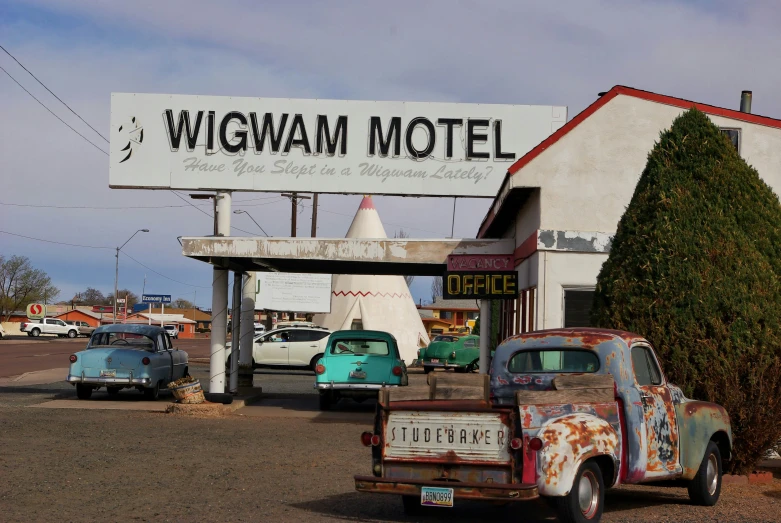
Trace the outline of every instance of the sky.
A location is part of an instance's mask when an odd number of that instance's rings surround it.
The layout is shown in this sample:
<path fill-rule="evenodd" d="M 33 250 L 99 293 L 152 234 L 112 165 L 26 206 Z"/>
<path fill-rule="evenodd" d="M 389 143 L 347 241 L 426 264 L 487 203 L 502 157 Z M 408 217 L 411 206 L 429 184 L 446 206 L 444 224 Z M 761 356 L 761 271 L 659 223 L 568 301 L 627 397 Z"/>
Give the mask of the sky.
<path fill-rule="evenodd" d="M 567 106 L 570 119 L 594 101 L 599 93 L 619 84 L 737 110 L 742 90 L 753 90 L 753 113 L 781 118 L 781 57 L 781 9 L 775 1 L 663 0 L 657 2 L 562 0 L 551 2 L 508 0 L 318 1 L 222 1 L 188 0 L 116 2 L 93 0 L 3 0 L 0 4 L 0 43 L 99 133 L 108 137 L 111 92 L 167 93 L 232 96 L 558 105 Z M 65 301 L 88 286 L 112 293 L 115 267 L 114 250 L 140 228 L 149 228 L 126 245 L 120 258 L 119 287 L 194 300 L 202 307 L 211 307 L 211 266 L 182 257 L 177 237 L 210 235 L 213 220 L 170 192 L 108 189 L 107 143 L 35 81 L 11 57 L 0 51 L 0 66 L 93 145 L 65 126 L 0 70 L 0 231 L 87 247 L 58 245 L 0 233 L 0 256 L 27 255 L 34 266 L 49 273 Z M 389 236 L 400 229 L 417 238 L 450 237 L 453 199 L 376 197 L 375 202 Z M 247 210 L 271 236 L 290 236 L 290 202 L 275 193 L 234 193 L 234 208 Z M 344 237 L 362 197 L 323 194 L 319 206 L 318 237 Z M 485 199 L 458 200 L 453 236 L 473 238 L 491 202 Z M 255 224 L 245 215 L 233 215 L 234 235 L 260 235 Z M 414 300 L 430 300 L 430 278 L 417 278 L 411 288 Z M 309 235 L 311 211 L 306 202 L 298 219 L 300 236 Z"/>

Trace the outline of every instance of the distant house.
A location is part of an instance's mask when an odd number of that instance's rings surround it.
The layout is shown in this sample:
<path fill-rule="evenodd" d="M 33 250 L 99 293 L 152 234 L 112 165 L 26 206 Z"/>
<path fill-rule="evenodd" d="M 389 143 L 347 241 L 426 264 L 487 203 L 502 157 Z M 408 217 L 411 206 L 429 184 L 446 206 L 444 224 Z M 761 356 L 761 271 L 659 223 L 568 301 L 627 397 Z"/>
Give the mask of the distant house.
<path fill-rule="evenodd" d="M 177 314 L 182 316 L 187 319 L 195 322 L 195 329 L 210 329 L 211 321 L 211 312 L 205 312 L 197 308 L 173 308 L 165 307 L 165 314 Z M 152 314 L 160 314 L 162 312 L 160 307 L 152 307 Z M 147 311 L 143 311 L 138 314 L 145 314 Z"/>
<path fill-rule="evenodd" d="M 441 297 L 436 297 L 434 303 L 429 305 L 420 305 L 417 307 L 429 336 L 434 335 L 452 332 L 469 332 L 474 325 L 474 320 L 478 317 L 479 309 L 476 300 L 445 300 Z"/>
<path fill-rule="evenodd" d="M 53 317 L 66 321 L 83 321 L 92 327 L 98 327 L 101 323 L 101 314 L 92 312 L 91 310 L 85 310 L 85 308 L 77 307 L 78 308 L 57 314 Z"/>
<path fill-rule="evenodd" d="M 167 313 L 163 314 L 135 313 L 129 315 L 127 319 L 124 323 L 138 324 L 139 323 L 150 323 L 153 325 L 172 325 L 176 326 L 179 333 L 179 338 L 194 338 L 196 322 L 186 318 L 181 314 L 171 314 Z"/>

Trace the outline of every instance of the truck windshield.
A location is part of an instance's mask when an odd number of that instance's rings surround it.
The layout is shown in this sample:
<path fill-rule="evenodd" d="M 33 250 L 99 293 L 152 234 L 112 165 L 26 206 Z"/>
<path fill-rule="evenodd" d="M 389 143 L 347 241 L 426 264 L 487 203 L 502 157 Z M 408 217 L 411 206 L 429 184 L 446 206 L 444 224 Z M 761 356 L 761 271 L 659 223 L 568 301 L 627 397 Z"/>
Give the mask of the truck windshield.
<path fill-rule="evenodd" d="M 338 340 L 332 345 L 330 353 L 336 355 L 342 354 L 377 355 L 389 355 L 389 347 L 387 342 L 382 340 Z"/>
<path fill-rule="evenodd" d="M 592 351 L 572 349 L 546 349 L 544 350 L 533 350 L 518 352 L 508 361 L 508 370 L 512 373 L 573 373 L 596 372 L 599 368 L 599 360 L 597 355 Z"/>
<path fill-rule="evenodd" d="M 153 339 L 145 336 L 131 333 L 119 333 L 111 332 L 109 333 L 102 333 L 93 335 L 87 349 L 111 347 L 116 348 L 144 350 L 154 350 L 155 345 Z"/>

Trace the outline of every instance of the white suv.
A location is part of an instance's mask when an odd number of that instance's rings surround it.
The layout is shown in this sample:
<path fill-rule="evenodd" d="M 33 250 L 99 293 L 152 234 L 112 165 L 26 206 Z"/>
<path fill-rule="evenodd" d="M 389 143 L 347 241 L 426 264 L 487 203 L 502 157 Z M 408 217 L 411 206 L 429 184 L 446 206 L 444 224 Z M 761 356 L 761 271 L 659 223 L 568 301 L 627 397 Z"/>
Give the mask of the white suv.
<path fill-rule="evenodd" d="M 178 329 L 176 325 L 165 325 L 164 328 L 165 332 L 169 335 L 170 338 L 174 339 L 178 339 Z"/>
<path fill-rule="evenodd" d="M 253 367 L 287 367 L 308 368 L 314 371 L 314 367 L 324 352 L 331 331 L 318 327 L 293 327 L 277 329 L 255 336 L 253 342 Z M 230 369 L 231 345 L 230 341 L 226 346 L 226 369 Z"/>

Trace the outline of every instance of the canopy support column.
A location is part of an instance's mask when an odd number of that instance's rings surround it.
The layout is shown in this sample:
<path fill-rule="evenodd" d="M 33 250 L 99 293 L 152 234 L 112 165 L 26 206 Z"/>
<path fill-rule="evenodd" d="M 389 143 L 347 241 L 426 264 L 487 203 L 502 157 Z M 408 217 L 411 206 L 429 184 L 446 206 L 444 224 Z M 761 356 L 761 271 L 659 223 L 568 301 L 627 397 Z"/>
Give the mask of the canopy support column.
<path fill-rule="evenodd" d="M 243 280 L 241 306 L 240 356 L 239 357 L 239 387 L 252 387 L 254 374 L 252 365 L 253 355 L 254 325 L 256 286 L 255 272 L 250 272 L 244 275 Z"/>
<path fill-rule="evenodd" d="M 225 347 L 227 332 L 228 284 L 228 271 L 215 267 L 213 272 L 211 333 L 210 340 L 211 344 L 210 351 L 210 378 L 209 393 L 225 393 Z M 215 210 L 216 235 L 221 236 L 230 236 L 231 193 L 227 191 L 217 191 L 215 198 L 216 202 Z"/>
<path fill-rule="evenodd" d="M 479 370 L 480 374 L 487 374 L 489 369 L 490 359 L 490 342 L 492 321 L 491 320 L 491 300 L 480 300 L 480 307 L 479 360 Z"/>

